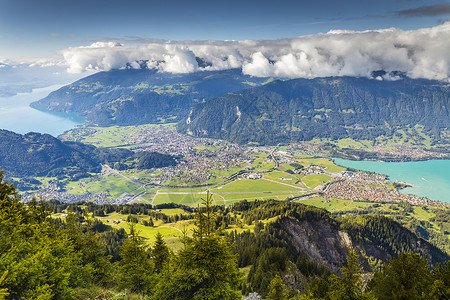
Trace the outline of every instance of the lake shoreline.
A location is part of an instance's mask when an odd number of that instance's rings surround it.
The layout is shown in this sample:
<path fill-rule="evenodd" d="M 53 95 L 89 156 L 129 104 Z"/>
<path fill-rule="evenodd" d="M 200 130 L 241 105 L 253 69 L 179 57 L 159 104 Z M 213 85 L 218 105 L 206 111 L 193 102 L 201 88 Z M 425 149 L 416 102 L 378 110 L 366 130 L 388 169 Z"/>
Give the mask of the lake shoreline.
<path fill-rule="evenodd" d="M 333 161 L 338 165 L 348 168 L 380 174 L 388 176 L 389 180 L 392 182 L 404 183 L 408 185 L 401 188 L 401 192 L 427 198 L 445 203 L 450 203 L 450 160 L 445 160 L 441 159 L 401 162 L 359 161 L 344 160 L 339 158 L 333 158 Z"/>
<path fill-rule="evenodd" d="M 85 123 L 82 119 L 73 115 L 62 114 L 53 112 L 41 111 L 31 107 L 31 103 L 43 98 L 53 91 L 64 85 L 59 84 L 41 88 L 33 89 L 31 93 L 18 93 L 17 95 L 8 97 L 0 97 L 0 128 L 21 134 L 25 134 L 31 132 L 35 132 L 45 134 L 49 134 L 56 137 L 66 131 L 74 128 Z"/>

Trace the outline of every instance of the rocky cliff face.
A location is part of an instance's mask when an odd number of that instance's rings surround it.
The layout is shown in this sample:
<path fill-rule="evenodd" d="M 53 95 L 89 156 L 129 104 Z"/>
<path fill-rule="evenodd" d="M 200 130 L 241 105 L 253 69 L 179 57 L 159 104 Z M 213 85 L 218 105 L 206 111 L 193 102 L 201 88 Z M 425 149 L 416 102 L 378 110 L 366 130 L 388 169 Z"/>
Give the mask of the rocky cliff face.
<path fill-rule="evenodd" d="M 347 233 L 336 228 L 325 222 L 320 221 L 316 222 L 299 221 L 291 218 L 285 218 L 282 223 L 283 228 L 292 235 L 292 242 L 299 253 L 304 253 L 308 258 L 321 264 L 334 273 L 339 273 L 341 268 L 345 266 L 347 255 L 347 248 L 352 246 L 352 242 Z"/>
<path fill-rule="evenodd" d="M 368 274 L 381 267 L 385 263 L 403 252 L 418 253 L 432 264 L 447 262 L 450 257 L 441 250 L 419 237 L 397 222 L 387 217 L 374 215 L 351 216 L 343 218 L 336 216 L 325 210 L 293 202 L 269 201 L 241 202 L 234 205 L 233 210 L 240 213 L 246 222 L 255 222 L 255 232 L 246 231 L 234 236 L 234 250 L 238 257 L 238 267 L 251 267 L 246 281 L 252 289 L 265 294 L 269 283 L 275 274 L 280 274 L 291 289 L 302 291 L 311 280 L 326 276 L 330 273 L 340 274 L 342 270 L 347 264 L 349 248 L 353 248 L 359 256 L 359 261 L 363 271 Z"/>
<path fill-rule="evenodd" d="M 354 248 L 360 256 L 363 269 L 368 272 L 372 272 L 372 268 L 369 261 L 384 263 L 395 257 L 401 252 L 411 252 L 418 253 L 425 258 L 432 264 L 443 263 L 449 259 L 448 255 L 402 226 L 397 222 L 386 217 L 366 215 L 347 218 L 338 225 L 322 220 L 305 220 L 289 217 L 281 219 L 279 226 L 290 235 L 290 242 L 295 247 L 296 251 L 321 264 L 334 273 L 340 273 L 340 269 L 346 265 L 348 247 Z"/>

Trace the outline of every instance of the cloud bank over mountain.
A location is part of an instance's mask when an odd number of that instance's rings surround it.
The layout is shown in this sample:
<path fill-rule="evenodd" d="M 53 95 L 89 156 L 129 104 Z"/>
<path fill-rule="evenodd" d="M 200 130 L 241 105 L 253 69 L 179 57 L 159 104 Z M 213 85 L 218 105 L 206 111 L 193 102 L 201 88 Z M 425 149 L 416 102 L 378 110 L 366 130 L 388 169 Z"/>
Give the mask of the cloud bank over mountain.
<path fill-rule="evenodd" d="M 450 45 L 450 20 L 444 24 L 429 28 L 408 31 L 394 28 L 380 30 L 354 31 L 334 30 L 324 34 L 318 34 L 278 40 L 203 41 L 176 41 L 154 40 L 143 41 L 139 43 L 126 41 L 108 41 L 96 42 L 88 46 L 72 47 L 61 51 L 70 73 L 79 73 L 88 70 L 106 70 L 126 68 L 155 68 L 162 72 L 183 73 L 205 70 L 220 70 L 234 68 L 241 68 L 244 74 L 261 77 L 270 76 L 286 78 L 309 78 L 329 76 L 358 76 L 369 77 L 373 71 L 380 70 L 405 72 L 408 77 L 444 80 L 448 80 L 450 75 L 450 56 L 448 52 Z"/>

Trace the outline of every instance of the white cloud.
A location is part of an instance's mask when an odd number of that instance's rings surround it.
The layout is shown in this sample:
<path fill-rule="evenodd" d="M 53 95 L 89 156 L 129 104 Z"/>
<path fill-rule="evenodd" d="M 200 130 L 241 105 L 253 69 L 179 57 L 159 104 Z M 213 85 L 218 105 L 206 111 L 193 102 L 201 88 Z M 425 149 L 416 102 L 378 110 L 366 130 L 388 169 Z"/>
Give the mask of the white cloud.
<path fill-rule="evenodd" d="M 107 41 L 100 41 L 88 46 L 70 48 L 62 51 L 70 73 L 77 73 L 89 70 L 107 70 L 125 68 L 140 68 L 143 61 L 150 67 L 164 72 L 185 73 L 201 70 L 220 70 L 232 68 L 242 68 L 243 73 L 255 76 L 272 76 L 288 78 L 308 78 L 328 76 L 369 76 L 374 70 L 401 71 L 414 78 L 448 79 L 450 74 L 450 56 L 447 51 L 450 47 L 450 21 L 441 25 L 429 28 L 407 31 L 393 28 L 380 30 L 364 31 L 333 30 L 325 34 L 319 34 L 279 40 L 206 41 L 185 41 L 179 42 L 156 40 L 150 40 L 144 44 L 127 46 L 127 42 Z M 200 58 L 206 65 L 197 65 L 196 57 Z"/>
<path fill-rule="evenodd" d="M 42 68 L 60 66 L 66 66 L 66 62 L 63 59 L 59 58 L 18 58 L 14 59 L 4 58 L 0 58 L 0 65 L 6 65 L 12 67 L 22 66 L 23 67 L 40 67 Z"/>
<path fill-rule="evenodd" d="M 190 73 L 195 71 L 199 68 L 197 62 L 195 58 L 195 54 L 186 47 L 184 46 L 166 45 L 167 54 L 163 54 L 163 61 L 160 65 L 160 69 L 166 72 L 175 73 Z"/>
<path fill-rule="evenodd" d="M 242 66 L 242 70 L 244 74 L 261 77 L 270 77 L 275 75 L 275 68 L 264 55 L 260 52 L 257 52 L 251 55 L 251 62 L 247 62 Z"/>

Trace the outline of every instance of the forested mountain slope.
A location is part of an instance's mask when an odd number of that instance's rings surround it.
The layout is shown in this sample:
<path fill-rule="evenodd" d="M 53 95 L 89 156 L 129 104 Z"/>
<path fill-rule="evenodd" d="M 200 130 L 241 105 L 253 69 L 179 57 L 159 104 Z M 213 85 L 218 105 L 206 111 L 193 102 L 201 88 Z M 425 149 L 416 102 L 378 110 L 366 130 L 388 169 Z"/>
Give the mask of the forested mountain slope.
<path fill-rule="evenodd" d="M 450 85 L 440 82 L 406 78 L 395 81 L 380 81 L 372 79 L 348 77 L 329 77 L 331 78 L 297 79 L 285 81 L 276 81 L 263 86 L 231 93 L 195 107 L 186 119 L 179 123 L 178 129 L 182 132 L 201 137 L 213 137 L 240 143 L 256 142 L 263 144 L 273 144 L 318 138 L 339 139 L 349 137 L 356 139 L 372 139 L 378 136 L 390 136 L 401 134 L 402 129 L 420 127 L 433 143 L 449 142 L 450 114 Z"/>
<path fill-rule="evenodd" d="M 322 209 L 293 202 L 270 201 L 243 201 L 227 207 L 215 206 L 209 216 L 212 230 L 231 242 L 231 250 L 236 256 L 236 265 L 246 271 L 241 286 L 244 296 L 250 292 L 257 292 L 264 297 L 268 295 L 270 282 L 279 274 L 292 293 L 301 293 L 320 279 L 325 286 L 320 286 L 326 294 L 330 274 L 341 274 L 342 268 L 348 264 L 350 248 L 359 256 L 358 261 L 364 273 L 379 271 L 383 265 L 397 258 L 404 252 L 417 254 L 424 258 L 424 265 L 448 262 L 448 255 L 417 236 L 390 218 L 379 216 L 356 216 L 341 218 Z M 122 250 L 120 246 L 127 238 L 125 232 L 119 233 L 106 222 L 109 218 L 126 218 L 142 230 L 156 232 L 161 229 L 182 224 L 191 228 L 189 224 L 202 224 L 192 208 L 174 204 L 156 205 L 137 203 L 120 205 L 85 203 L 85 202 L 70 204 L 51 201 L 53 213 L 60 213 L 69 208 L 77 213 L 81 222 L 85 221 L 82 216 L 91 213 L 103 221 L 91 221 L 92 229 L 102 232 L 102 237 L 109 240 L 106 249 L 121 265 Z M 165 280 L 171 281 L 174 277 L 181 276 L 184 283 L 188 283 L 185 270 L 177 268 L 179 261 L 175 261 L 176 254 L 166 255 L 164 259 L 172 261 L 162 270 L 163 280 L 159 285 L 164 285 Z M 183 258 L 187 260 L 205 257 L 203 251 L 209 251 L 210 247 L 197 247 L 197 256 L 193 255 Z M 136 269 L 135 276 L 153 276 L 150 268 L 146 271 Z M 147 255 L 141 258 L 144 265 L 157 259 L 150 251 L 150 260 Z M 168 292 L 159 290 L 157 285 L 151 284 L 148 288 L 157 294 Z M 215 262 L 209 261 L 202 268 L 214 268 Z M 166 215 L 172 208 L 180 213 Z M 192 234 L 193 230 L 188 229 L 188 234 Z M 404 268 L 415 268 L 410 265 Z M 242 231 L 243 223 L 246 229 Z M 192 268 L 199 267 L 194 264 Z"/>
<path fill-rule="evenodd" d="M 51 93 L 45 98 L 31 104 L 33 108 L 62 112 L 75 113 L 86 117 L 87 121 L 100 125 L 132 125 L 162 122 L 175 122 L 184 117 L 195 103 L 202 102 L 225 94 L 229 92 L 243 89 L 264 83 L 268 78 L 255 78 L 242 74 L 241 70 L 206 71 L 183 74 L 160 73 L 155 70 L 145 69 L 116 70 L 97 73 L 82 79 Z"/>
<path fill-rule="evenodd" d="M 275 274 L 282 274 L 292 289 L 302 290 L 307 282 L 317 276 L 322 276 L 328 272 L 339 274 L 346 264 L 348 257 L 348 249 L 353 248 L 359 256 L 362 269 L 366 272 L 371 272 L 379 269 L 385 263 L 398 256 L 401 252 L 417 253 L 428 260 L 429 264 L 444 263 L 450 258 L 447 254 L 419 237 L 392 219 L 382 216 L 369 215 L 341 218 L 333 215 L 325 210 L 292 202 L 266 201 L 247 202 L 243 201 L 233 205 L 232 211 L 243 213 L 242 217 L 247 223 L 254 222 L 256 227 L 253 232 L 248 231 L 238 234 L 231 235 L 235 245 L 233 250 L 238 256 L 238 264 L 241 268 L 251 266 L 247 280 L 247 291 L 257 291 L 264 295 L 268 292 L 268 286 Z M 272 219 L 271 223 L 265 223 L 266 219 Z"/>
<path fill-rule="evenodd" d="M 135 154 L 134 152 L 124 149 L 100 148 L 90 145 L 74 142 L 63 142 L 56 138 L 48 134 L 33 133 L 33 132 L 23 135 L 5 130 L 0 130 L 0 168 L 5 169 L 8 176 L 14 176 L 18 177 L 27 176 L 55 176 L 59 175 L 76 176 L 80 176 L 88 172 L 100 172 L 102 163 L 128 162 L 131 163 L 135 162 L 141 166 L 146 168 L 166 166 L 176 164 L 175 159 L 171 156 L 158 153 L 148 153 L 144 152 Z"/>

